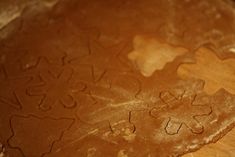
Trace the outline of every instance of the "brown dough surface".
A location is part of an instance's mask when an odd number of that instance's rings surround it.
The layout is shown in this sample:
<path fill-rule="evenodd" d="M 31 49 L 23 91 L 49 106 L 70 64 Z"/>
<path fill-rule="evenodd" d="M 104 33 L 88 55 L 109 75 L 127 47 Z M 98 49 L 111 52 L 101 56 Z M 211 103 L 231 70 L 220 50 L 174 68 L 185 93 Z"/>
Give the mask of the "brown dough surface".
<path fill-rule="evenodd" d="M 190 152 L 196 151 L 205 145 L 217 141 L 231 130 L 235 124 L 235 98 L 234 87 L 235 55 L 233 51 L 235 47 L 235 23 L 234 2 L 217 0 L 212 1 L 196 0 L 186 0 L 182 1 L 170 0 L 99 0 L 61 0 L 53 7 L 43 12 L 31 14 L 32 10 L 22 12 L 20 17 L 14 20 L 4 28 L 12 27 L 12 32 L 5 38 L 0 41 L 0 157 L 126 157 L 168 157 L 181 156 Z"/>

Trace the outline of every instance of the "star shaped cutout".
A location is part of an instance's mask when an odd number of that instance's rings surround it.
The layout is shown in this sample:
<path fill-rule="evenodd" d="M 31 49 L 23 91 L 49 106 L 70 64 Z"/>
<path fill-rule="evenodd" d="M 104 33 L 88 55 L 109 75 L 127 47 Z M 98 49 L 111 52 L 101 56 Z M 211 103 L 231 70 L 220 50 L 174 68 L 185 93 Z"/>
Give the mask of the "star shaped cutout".
<path fill-rule="evenodd" d="M 89 54 L 85 56 L 77 58 L 75 58 L 69 61 L 72 64 L 77 65 L 90 66 L 92 75 L 94 80 L 94 82 L 98 82 L 104 75 L 107 71 L 111 70 L 116 71 L 122 71 L 120 72 L 130 71 L 130 69 L 124 64 L 120 61 L 119 56 L 125 49 L 127 44 L 125 42 L 121 42 L 106 49 L 96 41 L 95 42 L 94 40 L 89 42 Z"/>
<path fill-rule="evenodd" d="M 74 108 L 76 107 L 78 103 L 75 97 L 75 96 L 78 92 L 82 92 L 85 88 L 86 86 L 78 81 L 76 81 L 73 77 L 74 72 L 73 69 L 68 68 L 64 68 L 60 73 L 55 75 L 49 70 L 40 72 L 41 82 L 37 84 L 35 84 L 31 86 L 27 89 L 27 93 L 31 96 L 40 96 L 42 97 L 41 101 L 39 105 L 39 109 L 46 111 L 50 110 L 59 102 L 65 108 Z"/>
<path fill-rule="evenodd" d="M 167 123 L 165 127 L 165 130 L 167 134 L 172 135 L 179 133 L 179 132 L 184 124 L 192 133 L 199 134 L 203 132 L 204 128 L 201 124 L 197 119 L 197 117 L 202 116 L 210 115 L 212 111 L 211 107 L 210 106 L 206 104 L 198 105 L 199 104 L 195 105 L 193 103 L 196 97 L 196 95 L 192 95 L 188 96 L 183 94 L 179 96 L 176 96 L 171 93 L 167 91 L 164 91 L 160 93 L 160 97 L 162 104 L 157 108 L 158 107 L 153 108 L 150 112 L 150 115 L 154 117 L 154 118 L 158 118 L 167 119 Z"/>

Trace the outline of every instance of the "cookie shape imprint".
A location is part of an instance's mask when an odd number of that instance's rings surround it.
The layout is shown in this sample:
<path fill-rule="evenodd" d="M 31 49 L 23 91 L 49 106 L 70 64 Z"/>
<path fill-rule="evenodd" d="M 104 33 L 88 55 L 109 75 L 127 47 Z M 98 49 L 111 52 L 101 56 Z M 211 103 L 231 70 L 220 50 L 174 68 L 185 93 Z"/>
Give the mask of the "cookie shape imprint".
<path fill-rule="evenodd" d="M 83 90 L 86 87 L 82 83 L 75 81 L 73 77 L 73 69 L 69 69 L 65 68 L 58 74 L 54 76 L 50 71 L 45 71 L 41 72 L 40 76 L 42 80 L 43 81 L 37 84 L 31 86 L 33 87 L 29 87 L 27 91 L 30 96 L 39 96 L 43 97 L 39 105 L 39 109 L 45 111 L 51 110 L 56 103 L 62 104 L 61 105 L 65 108 L 72 108 L 76 107 L 78 102 L 76 101 L 73 94 Z"/>
<path fill-rule="evenodd" d="M 171 93 L 167 91 L 165 91 L 160 93 L 160 99 L 162 100 L 163 104 L 160 108 L 153 108 L 150 113 L 150 114 L 156 118 L 164 117 L 169 119 L 169 121 L 168 121 L 165 129 L 166 133 L 170 134 L 171 135 L 178 134 L 183 124 L 184 125 L 193 133 L 198 134 L 199 134 L 203 132 L 204 128 L 196 118 L 202 116 L 210 115 L 212 111 L 211 107 L 207 105 L 203 104 L 204 105 L 194 105 L 194 100 L 196 99 L 196 95 L 185 96 L 183 93 L 181 96 L 175 96 Z M 185 112 L 179 115 L 180 111 L 184 110 Z M 183 107 L 184 109 L 180 108 Z M 176 107 L 179 106 L 178 108 Z M 178 111 L 175 110 L 180 110 Z"/>
<path fill-rule="evenodd" d="M 124 64 L 120 61 L 119 57 L 124 50 L 125 52 L 126 46 L 127 48 L 127 43 L 123 41 L 118 43 L 119 44 L 115 44 L 108 48 L 103 47 L 100 43 L 94 40 L 90 40 L 89 43 L 89 53 L 81 57 L 74 58 L 69 61 L 67 61 L 75 66 L 81 65 L 79 66 L 88 66 L 91 68 L 93 80 L 95 82 L 99 81 L 104 74 L 109 70 L 122 71 L 130 71 L 129 67 Z M 102 56 L 107 56 L 105 57 Z"/>
<path fill-rule="evenodd" d="M 26 116 L 22 116 L 16 115 L 12 117 L 10 122 L 12 131 L 12 135 L 11 136 L 8 140 L 10 147 L 11 147 L 20 151 L 23 156 L 31 156 L 40 157 L 45 155 L 46 154 L 50 153 L 51 150 L 54 144 L 62 138 L 63 134 L 66 130 L 70 128 L 74 121 L 73 119 L 61 118 L 56 119 L 56 118 L 43 117 L 39 117 L 32 115 Z M 33 148 L 30 146 L 34 145 L 34 147 Z"/>

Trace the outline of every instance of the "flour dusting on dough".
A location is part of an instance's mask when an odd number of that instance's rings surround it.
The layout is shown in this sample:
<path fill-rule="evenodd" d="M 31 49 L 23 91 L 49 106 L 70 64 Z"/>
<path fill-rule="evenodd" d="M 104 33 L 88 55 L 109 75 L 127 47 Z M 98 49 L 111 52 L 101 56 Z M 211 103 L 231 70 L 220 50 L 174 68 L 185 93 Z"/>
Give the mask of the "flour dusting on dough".
<path fill-rule="evenodd" d="M 126 134 L 122 137 L 127 141 L 130 142 L 133 142 L 135 140 L 136 134 L 132 132 L 128 127 L 127 130 L 126 128 L 124 133 Z"/>
<path fill-rule="evenodd" d="M 128 157 L 128 156 L 125 152 L 125 150 L 120 150 L 118 153 L 117 157 Z"/>
<path fill-rule="evenodd" d="M 97 151 L 95 147 L 91 147 L 93 148 L 89 148 L 87 152 L 87 157 L 95 157 L 95 155 L 96 151 Z"/>
<path fill-rule="evenodd" d="M 21 15 L 21 10 L 17 7 L 13 7 L 5 9 L 5 11 L 2 11 L 0 14 L 0 29 L 1 29 L 7 25 L 9 23 Z"/>

